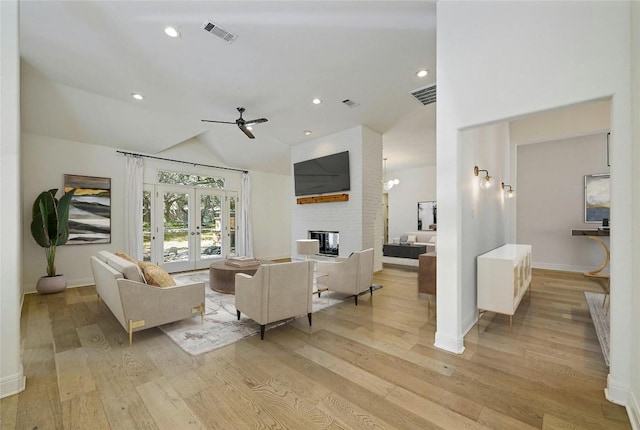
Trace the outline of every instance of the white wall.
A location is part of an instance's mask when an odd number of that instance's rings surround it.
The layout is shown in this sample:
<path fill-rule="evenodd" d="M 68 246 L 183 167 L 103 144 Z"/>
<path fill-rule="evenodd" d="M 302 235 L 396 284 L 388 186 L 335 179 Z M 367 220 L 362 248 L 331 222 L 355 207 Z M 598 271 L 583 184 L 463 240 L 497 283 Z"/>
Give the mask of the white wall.
<path fill-rule="evenodd" d="M 477 322 L 477 270 L 476 257 L 491 250 L 508 243 L 509 218 L 514 202 L 505 198 L 500 183 L 510 176 L 508 164 L 510 143 L 508 126 L 505 122 L 498 124 L 470 129 L 460 132 L 461 154 L 461 173 L 462 177 L 459 190 L 462 197 L 461 217 L 462 221 L 462 235 L 465 244 L 461 251 L 461 263 L 459 268 L 461 276 L 460 326 L 464 334 Z M 493 186 L 487 190 L 479 187 L 485 172 L 480 172 L 479 176 L 474 176 L 474 169 L 476 165 L 481 169 L 487 170 L 493 179 Z M 444 239 L 441 235 L 438 239 L 438 248 Z"/>
<path fill-rule="evenodd" d="M 436 201 L 436 166 L 426 166 L 417 168 L 392 171 L 387 172 L 387 179 L 399 179 L 400 183 L 388 191 L 389 217 L 389 240 L 395 237 L 399 237 L 402 233 L 412 231 L 417 231 L 417 203 L 423 201 Z M 428 228 L 427 225 L 422 228 Z"/>
<path fill-rule="evenodd" d="M 113 148 L 23 133 L 22 138 L 22 179 L 23 189 L 22 214 L 23 266 L 22 270 L 24 290 L 29 293 L 35 291 L 35 284 L 40 276 L 45 275 L 46 262 L 43 249 L 38 246 L 31 236 L 29 229 L 32 202 L 41 191 L 56 187 L 62 189 L 64 184 L 64 174 L 75 174 L 111 178 L 111 244 L 65 245 L 57 249 L 56 263 L 59 273 L 64 273 L 70 286 L 93 284 L 93 279 L 88 261 L 89 256 L 103 249 L 115 252 L 125 249 L 124 232 L 124 157 Z M 289 255 L 289 203 L 287 190 L 290 179 L 286 176 L 255 172 L 249 172 L 252 178 L 253 234 L 255 255 L 266 258 L 277 258 Z M 221 165 L 205 146 L 197 142 L 190 142 L 159 154 L 159 156 L 206 164 Z M 178 170 L 211 174 L 212 169 L 145 159 L 145 176 L 154 176 L 149 172 L 160 167 Z M 240 192 L 240 173 L 222 170 L 216 172 L 228 178 L 227 187 Z M 273 201 L 265 204 L 265 195 L 271 197 Z"/>
<path fill-rule="evenodd" d="M 591 101 L 541 112 L 512 120 L 509 124 L 511 141 L 513 145 L 536 143 L 608 132 L 610 128 L 611 116 L 611 98 Z"/>
<path fill-rule="evenodd" d="M 606 160 L 606 133 L 520 146 L 517 149 L 517 186 L 515 203 L 517 203 L 517 243 L 532 244 L 533 267 L 581 272 L 593 270 L 601 265 L 604 259 L 604 253 L 601 245 L 584 237 L 571 236 L 571 229 L 594 229 L 600 224 L 584 223 L 584 175 L 610 173 Z M 603 238 L 607 243 L 609 238 Z"/>
<path fill-rule="evenodd" d="M 377 271 L 381 268 L 380 258 L 381 250 L 379 235 L 382 228 L 381 186 L 382 172 L 382 139 L 380 135 L 361 126 L 355 128 L 293 146 L 291 156 L 293 175 L 293 163 L 348 150 L 350 159 L 350 188 L 348 201 L 310 204 L 297 204 L 292 184 L 290 190 L 290 201 L 292 214 L 291 223 L 291 250 L 295 253 L 295 240 L 307 237 L 310 230 L 339 231 L 340 256 L 347 256 L 352 252 L 375 246 Z"/>
<path fill-rule="evenodd" d="M 25 389 L 25 378 L 21 361 L 20 344 L 21 276 L 20 267 L 21 263 L 20 216 L 20 107 L 19 90 L 20 86 L 19 67 L 19 46 L 18 1 L 1 1 L 0 6 L 0 103 L 0 199 L 4 204 L 0 214 L 0 272 L 0 342 L 0 399 L 19 392 Z"/>
<path fill-rule="evenodd" d="M 632 143 L 632 157 L 634 169 L 631 184 L 631 188 L 633 199 L 633 220 L 640 220 L 640 161 L 640 117 L 640 3 L 633 2 L 631 8 L 631 36 L 632 44 L 631 48 L 632 92 Z M 637 363 L 632 369 L 631 390 L 629 394 L 629 415 L 635 429 L 640 429 L 640 372 L 637 365 L 640 361 L 640 288 L 636 288 L 640 282 L 640 264 L 634 264 L 632 280 L 634 285 L 632 301 L 633 319 L 629 332 L 629 336 L 632 346 L 631 364 Z M 640 223 L 634 222 L 631 237 L 633 246 L 632 261 L 636 262 L 640 261 Z"/>
<path fill-rule="evenodd" d="M 290 257 L 293 253 L 290 247 L 291 239 L 291 215 L 290 200 L 293 193 L 292 180 L 289 175 L 280 175 L 262 172 L 250 171 L 252 186 L 252 231 L 254 255 L 258 258 L 273 259 Z"/>
<path fill-rule="evenodd" d="M 611 237 L 611 354 L 612 358 L 606 397 L 620 404 L 627 404 L 631 377 L 631 346 L 627 337 L 631 322 L 632 248 L 628 236 L 632 229 L 630 185 L 631 181 L 630 72 L 630 2 L 438 2 L 437 52 L 438 96 L 437 116 L 438 198 L 439 217 L 438 272 L 438 314 L 436 346 L 459 353 L 464 349 L 461 322 L 462 282 L 458 267 L 462 262 L 462 251 L 467 243 L 462 233 L 462 193 L 457 191 L 464 177 L 459 130 L 477 125 L 506 120 L 532 113 L 612 96 L 612 151 L 611 156 L 612 218 L 617 223 Z"/>

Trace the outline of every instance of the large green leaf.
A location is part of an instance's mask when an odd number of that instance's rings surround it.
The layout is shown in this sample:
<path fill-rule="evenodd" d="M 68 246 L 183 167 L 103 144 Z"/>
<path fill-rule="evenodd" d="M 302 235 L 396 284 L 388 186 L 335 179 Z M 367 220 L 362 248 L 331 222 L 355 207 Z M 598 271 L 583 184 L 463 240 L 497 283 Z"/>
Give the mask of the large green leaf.
<path fill-rule="evenodd" d="M 69 234 L 68 221 L 71 199 L 75 192 L 75 188 L 64 194 L 59 201 L 55 197 L 58 190 L 56 188 L 40 193 L 34 202 L 32 212 L 31 233 L 37 243 L 44 248 L 47 256 L 47 272 L 49 276 L 55 275 L 55 250 L 57 246 L 62 245 L 68 240 Z"/>

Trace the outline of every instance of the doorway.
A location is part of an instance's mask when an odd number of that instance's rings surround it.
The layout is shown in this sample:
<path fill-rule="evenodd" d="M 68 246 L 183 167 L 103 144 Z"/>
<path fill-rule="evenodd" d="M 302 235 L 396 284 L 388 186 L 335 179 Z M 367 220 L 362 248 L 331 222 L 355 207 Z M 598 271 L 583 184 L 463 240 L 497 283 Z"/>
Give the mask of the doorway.
<path fill-rule="evenodd" d="M 236 192 L 176 185 L 150 185 L 145 187 L 145 195 L 143 213 L 144 260 L 156 263 L 169 272 L 186 271 L 207 268 L 211 262 L 236 254 L 236 212 L 238 197 Z"/>

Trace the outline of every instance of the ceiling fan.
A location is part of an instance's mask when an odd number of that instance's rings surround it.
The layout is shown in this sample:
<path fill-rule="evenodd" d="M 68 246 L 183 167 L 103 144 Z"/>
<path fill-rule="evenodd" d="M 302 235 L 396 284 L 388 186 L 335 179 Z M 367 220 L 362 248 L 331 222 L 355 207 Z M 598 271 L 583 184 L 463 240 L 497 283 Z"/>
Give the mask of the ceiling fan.
<path fill-rule="evenodd" d="M 257 124 L 263 123 L 269 121 L 265 118 L 261 118 L 252 120 L 243 120 L 243 114 L 246 108 L 240 107 L 236 108 L 240 114 L 240 117 L 233 122 L 229 121 L 206 120 L 204 119 L 200 121 L 207 122 L 229 124 L 236 124 L 245 135 L 251 139 L 254 139 L 255 137 L 247 127 Z"/>

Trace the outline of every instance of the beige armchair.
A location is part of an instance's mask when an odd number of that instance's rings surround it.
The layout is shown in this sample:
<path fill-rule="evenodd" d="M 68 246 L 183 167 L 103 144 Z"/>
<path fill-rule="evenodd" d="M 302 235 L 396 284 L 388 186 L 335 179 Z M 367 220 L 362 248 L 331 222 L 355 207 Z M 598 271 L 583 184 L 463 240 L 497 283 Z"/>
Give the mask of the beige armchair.
<path fill-rule="evenodd" d="M 374 254 L 372 248 L 352 253 L 348 258 L 340 261 L 331 262 L 317 261 L 317 272 L 328 274 L 328 290 L 354 295 L 355 303 L 357 307 L 359 294 L 369 289 L 371 296 L 373 291 L 372 283 Z"/>
<path fill-rule="evenodd" d="M 313 261 L 308 261 L 293 262 L 261 265 L 253 276 L 240 273 L 236 274 L 235 281 L 235 300 L 238 320 L 242 312 L 261 326 L 261 339 L 264 339 L 265 325 L 270 323 L 301 315 L 306 313 L 310 326 L 312 321 Z"/>

